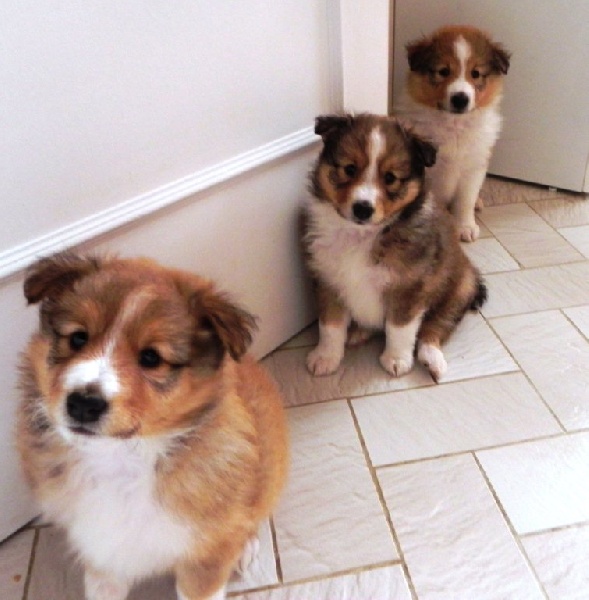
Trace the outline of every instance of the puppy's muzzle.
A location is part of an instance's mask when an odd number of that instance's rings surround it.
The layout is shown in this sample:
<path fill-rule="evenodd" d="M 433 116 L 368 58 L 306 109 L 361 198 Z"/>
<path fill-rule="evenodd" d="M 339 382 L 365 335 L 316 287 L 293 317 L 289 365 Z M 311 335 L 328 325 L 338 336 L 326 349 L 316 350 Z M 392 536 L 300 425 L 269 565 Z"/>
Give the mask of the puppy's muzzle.
<path fill-rule="evenodd" d="M 362 223 L 368 221 L 372 216 L 374 212 L 374 208 L 370 202 L 363 200 L 353 203 L 352 209 L 353 215 L 356 221 Z"/>
<path fill-rule="evenodd" d="M 101 395 L 88 391 L 74 391 L 69 393 L 66 399 L 66 408 L 68 416 L 76 423 L 82 425 L 97 423 L 108 410 L 108 403 Z"/>

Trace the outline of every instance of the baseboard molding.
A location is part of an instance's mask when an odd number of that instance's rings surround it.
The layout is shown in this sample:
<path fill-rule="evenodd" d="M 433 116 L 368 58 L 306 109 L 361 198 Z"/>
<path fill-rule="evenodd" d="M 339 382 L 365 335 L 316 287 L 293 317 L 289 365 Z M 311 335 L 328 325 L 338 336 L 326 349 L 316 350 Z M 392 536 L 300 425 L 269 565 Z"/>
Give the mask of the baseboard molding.
<path fill-rule="evenodd" d="M 311 145 L 319 139 L 313 132 L 313 127 L 309 127 L 297 131 L 188 176 L 172 182 L 76 222 L 0 253 L 0 281 L 24 269 L 40 257 L 49 255 L 97 237 L 217 185 Z"/>

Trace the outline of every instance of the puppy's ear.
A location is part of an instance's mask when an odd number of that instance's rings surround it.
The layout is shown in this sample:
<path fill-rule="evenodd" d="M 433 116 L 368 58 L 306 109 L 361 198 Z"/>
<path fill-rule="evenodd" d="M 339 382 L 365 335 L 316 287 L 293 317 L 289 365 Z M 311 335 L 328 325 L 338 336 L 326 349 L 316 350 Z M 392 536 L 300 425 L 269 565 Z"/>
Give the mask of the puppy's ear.
<path fill-rule="evenodd" d="M 24 294 L 29 304 L 37 303 L 47 297 L 58 296 L 73 285 L 75 281 L 90 273 L 99 270 L 102 260 L 93 256 L 80 256 L 73 253 L 64 252 L 40 260 L 33 264 L 26 272 L 24 284 Z"/>
<path fill-rule="evenodd" d="M 435 58 L 435 51 L 431 39 L 427 38 L 422 38 L 406 45 L 407 56 L 410 69 L 412 71 L 424 74 L 428 72 L 432 68 Z"/>
<path fill-rule="evenodd" d="M 436 161 L 437 149 L 432 143 L 414 134 L 409 134 L 411 138 L 411 142 L 413 154 L 424 167 L 430 167 L 434 165 Z"/>
<path fill-rule="evenodd" d="M 353 123 L 353 116 L 349 114 L 344 115 L 325 115 L 316 117 L 315 124 L 315 133 L 323 138 L 324 141 L 335 134 L 351 127 Z"/>
<path fill-rule="evenodd" d="M 491 45 L 491 68 L 494 72 L 502 74 L 507 74 L 510 64 L 511 54 L 500 44 L 495 43 Z"/>
<path fill-rule="evenodd" d="M 224 294 L 218 293 L 209 287 L 194 292 L 191 299 L 192 308 L 196 315 L 198 322 L 198 327 L 207 334 L 212 335 L 217 345 L 221 346 L 222 354 L 227 351 L 234 360 L 238 360 L 245 353 L 252 341 L 252 332 L 257 328 L 255 317 L 229 300 Z"/>

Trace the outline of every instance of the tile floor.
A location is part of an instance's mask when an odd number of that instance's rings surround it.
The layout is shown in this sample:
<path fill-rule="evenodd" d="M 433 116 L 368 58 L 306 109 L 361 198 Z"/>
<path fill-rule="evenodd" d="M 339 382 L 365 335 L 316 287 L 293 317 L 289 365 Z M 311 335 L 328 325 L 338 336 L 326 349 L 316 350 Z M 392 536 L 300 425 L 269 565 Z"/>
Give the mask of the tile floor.
<path fill-rule="evenodd" d="M 589 201 L 579 196 L 489 178 L 483 191 L 486 207 L 480 215 L 482 239 L 464 248 L 485 274 L 491 297 L 480 313 L 469 315 L 445 348 L 450 370 L 437 386 L 420 367 L 399 380 L 389 378 L 377 361 L 382 339 L 348 352 L 343 367 L 333 376 L 313 379 L 305 370 L 304 357 L 317 338 L 315 328 L 309 328 L 264 360 L 285 394 L 292 438 L 292 466 L 288 487 L 271 523 L 262 527 L 260 557 L 246 577 L 231 583 L 230 596 L 243 600 L 418 600 L 589 599 Z M 47 526 L 26 528 L 0 546 L 0 599 L 5 600 L 82 600 L 80 570 L 68 554 L 61 533 Z M 166 577 L 135 588 L 130 600 L 173 600 L 173 582 Z"/>

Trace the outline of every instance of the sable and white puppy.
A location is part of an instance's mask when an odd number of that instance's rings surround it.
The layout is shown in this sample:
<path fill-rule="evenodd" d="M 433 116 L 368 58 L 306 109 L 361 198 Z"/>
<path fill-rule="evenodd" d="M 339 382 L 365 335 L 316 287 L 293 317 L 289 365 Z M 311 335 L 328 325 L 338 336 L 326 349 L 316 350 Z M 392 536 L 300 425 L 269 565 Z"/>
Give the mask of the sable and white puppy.
<path fill-rule="evenodd" d="M 287 458 L 286 432 L 281 398 L 267 374 L 245 353 L 255 320 L 216 291 L 210 282 L 187 272 L 168 269 L 146 259 L 119 259 L 61 254 L 37 262 L 27 273 L 23 291 L 29 303 L 40 303 L 40 330 L 33 336 L 21 364 L 22 401 L 19 411 L 17 441 L 26 474 L 46 518 L 65 528 L 70 542 L 84 566 L 87 600 L 123 600 L 135 581 L 163 572 L 174 572 L 179 600 L 224 599 L 225 584 L 243 552 L 255 551 L 257 524 L 271 512 L 284 481 Z"/>
<path fill-rule="evenodd" d="M 450 207 L 457 220 L 460 238 L 464 241 L 473 241 L 479 236 L 479 228 L 475 220 L 475 209 L 486 174 L 492 151 L 500 132 L 502 120 L 499 109 L 503 86 L 503 76 L 508 72 L 510 55 L 500 44 L 495 43 L 478 28 L 464 26 L 450 26 L 439 29 L 429 36 L 409 43 L 406 48 L 410 69 L 404 94 L 395 111 L 416 133 L 433 142 L 439 148 L 436 163 L 428 172 L 428 184 L 437 200 Z"/>
<path fill-rule="evenodd" d="M 444 374 L 447 365 L 440 347 L 468 309 L 481 306 L 486 297 L 486 290 L 479 274 L 462 250 L 451 215 L 425 191 L 425 168 L 434 165 L 436 152 L 430 143 L 402 128 L 397 119 L 365 114 L 357 116 L 322 116 L 317 118 L 315 132 L 322 136 L 324 145 L 311 176 L 312 199 L 306 208 L 304 241 L 308 264 L 316 284 L 319 313 L 319 344 L 307 356 L 307 366 L 314 375 L 324 375 L 334 372 L 342 361 L 349 325 L 353 322 L 361 329 L 351 331 L 351 343 L 362 341 L 373 330 L 385 330 L 386 346 L 380 358 L 381 365 L 393 376 L 400 376 L 412 369 L 416 344 L 418 359 L 425 364 L 436 381 Z"/>

